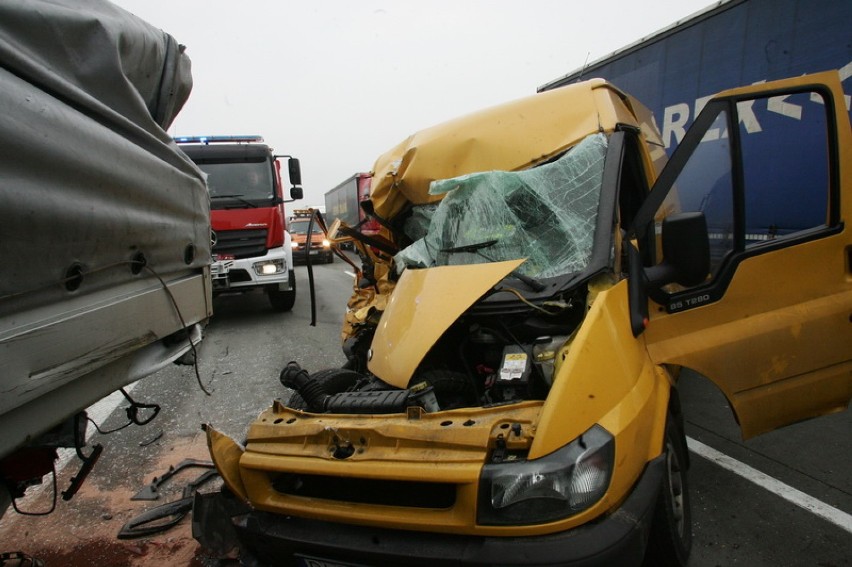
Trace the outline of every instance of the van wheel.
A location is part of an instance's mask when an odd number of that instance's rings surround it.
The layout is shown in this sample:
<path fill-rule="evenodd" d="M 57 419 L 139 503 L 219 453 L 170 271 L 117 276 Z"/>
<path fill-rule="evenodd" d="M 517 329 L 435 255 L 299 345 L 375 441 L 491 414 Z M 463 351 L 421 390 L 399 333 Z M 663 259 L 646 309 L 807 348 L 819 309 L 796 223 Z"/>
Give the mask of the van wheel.
<path fill-rule="evenodd" d="M 685 435 L 670 414 L 666 424 L 664 447 L 666 461 L 663 481 L 655 511 L 644 564 L 650 566 L 685 566 L 690 554 L 692 538 L 691 515 L 687 477 L 688 456 Z"/>
<path fill-rule="evenodd" d="M 279 290 L 277 284 L 269 286 L 266 289 L 269 300 L 273 310 L 280 312 L 286 312 L 291 310 L 295 304 L 296 294 L 296 289 L 295 280 L 291 280 L 293 284 L 292 289 L 287 291 Z"/>
<path fill-rule="evenodd" d="M 331 395 L 347 391 L 354 386 L 363 375 L 354 371 L 341 368 L 335 368 L 318 371 L 311 376 L 320 384 L 323 393 Z M 285 405 L 293 409 L 307 410 L 308 406 L 304 399 L 298 392 L 294 391 Z"/>

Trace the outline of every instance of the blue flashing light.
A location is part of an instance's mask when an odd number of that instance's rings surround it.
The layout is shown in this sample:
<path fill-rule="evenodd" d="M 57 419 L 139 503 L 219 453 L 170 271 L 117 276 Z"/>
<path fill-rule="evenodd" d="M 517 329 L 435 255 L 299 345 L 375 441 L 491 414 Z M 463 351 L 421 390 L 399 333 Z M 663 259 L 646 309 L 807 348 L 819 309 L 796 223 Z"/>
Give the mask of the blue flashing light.
<path fill-rule="evenodd" d="M 179 144 L 186 143 L 197 143 L 204 144 L 228 142 L 233 143 L 261 143 L 264 141 L 261 135 L 219 135 L 217 136 L 182 136 L 174 138 L 175 142 Z"/>

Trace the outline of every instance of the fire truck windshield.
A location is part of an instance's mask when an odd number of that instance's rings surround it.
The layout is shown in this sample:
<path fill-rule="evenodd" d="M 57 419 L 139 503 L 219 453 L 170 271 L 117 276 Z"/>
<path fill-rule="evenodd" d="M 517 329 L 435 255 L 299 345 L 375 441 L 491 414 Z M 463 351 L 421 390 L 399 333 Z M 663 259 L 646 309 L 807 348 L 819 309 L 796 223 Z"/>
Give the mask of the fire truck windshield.
<path fill-rule="evenodd" d="M 274 196 L 272 169 L 267 161 L 258 162 L 206 163 L 197 164 L 208 176 L 207 181 L 211 198 L 220 197 L 224 199 L 228 196 L 239 196 L 243 200 L 271 200 Z"/>

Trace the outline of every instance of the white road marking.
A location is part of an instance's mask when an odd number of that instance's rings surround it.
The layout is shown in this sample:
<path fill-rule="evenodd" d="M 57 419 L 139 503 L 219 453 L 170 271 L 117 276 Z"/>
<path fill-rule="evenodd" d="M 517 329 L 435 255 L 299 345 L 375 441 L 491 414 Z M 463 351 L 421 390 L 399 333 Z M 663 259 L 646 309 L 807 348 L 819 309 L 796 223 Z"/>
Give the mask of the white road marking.
<path fill-rule="evenodd" d="M 736 474 L 802 508 L 828 521 L 846 531 L 852 534 L 852 516 L 755 469 L 694 439 L 687 437 L 688 448 L 694 453 Z"/>

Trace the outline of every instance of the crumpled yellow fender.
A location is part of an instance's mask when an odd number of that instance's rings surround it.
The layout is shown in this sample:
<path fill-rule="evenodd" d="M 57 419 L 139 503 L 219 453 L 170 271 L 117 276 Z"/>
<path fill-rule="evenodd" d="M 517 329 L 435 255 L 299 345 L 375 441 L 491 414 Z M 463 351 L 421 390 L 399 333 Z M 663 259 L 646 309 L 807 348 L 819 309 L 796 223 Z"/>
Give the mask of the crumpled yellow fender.
<path fill-rule="evenodd" d="M 423 358 L 449 326 L 480 297 L 524 262 L 524 258 L 502 262 L 405 270 L 388 302 L 373 339 L 368 365 L 370 371 L 387 383 L 400 388 L 406 388 L 415 370 Z"/>
<path fill-rule="evenodd" d="M 224 482 L 234 495 L 246 502 L 250 501 L 240 473 L 239 460 L 246 450 L 230 437 L 218 431 L 206 423 L 203 428 L 206 432 L 208 448 L 217 470 Z"/>

